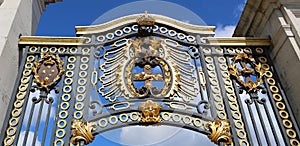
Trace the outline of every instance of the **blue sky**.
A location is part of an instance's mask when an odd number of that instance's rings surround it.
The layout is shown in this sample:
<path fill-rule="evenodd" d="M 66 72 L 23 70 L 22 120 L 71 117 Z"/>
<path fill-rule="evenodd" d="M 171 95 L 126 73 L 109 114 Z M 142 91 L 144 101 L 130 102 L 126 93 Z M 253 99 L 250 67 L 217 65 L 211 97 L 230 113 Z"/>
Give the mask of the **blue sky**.
<path fill-rule="evenodd" d="M 39 25 L 37 30 L 36 35 L 65 36 L 75 36 L 75 25 L 89 25 L 93 23 L 98 17 L 102 15 L 106 12 L 121 5 L 135 1 L 129 0 L 112 0 L 108 1 L 96 0 L 85 0 L 84 2 L 81 0 L 64 0 L 64 2 L 57 3 L 48 5 L 46 11 L 42 14 Z M 212 25 L 217 26 L 217 34 L 220 32 L 226 36 L 230 35 L 225 33 L 232 31 L 237 23 L 239 19 L 245 0 L 182 0 L 171 0 L 173 1 L 168 1 L 182 6 L 187 8 L 203 19 L 204 22 L 208 25 Z M 147 7 L 145 5 L 145 10 Z"/>
<path fill-rule="evenodd" d="M 111 13 L 105 13 L 116 7 L 135 1 L 127 0 L 112 0 L 108 1 L 100 0 L 64 0 L 64 2 L 48 5 L 46 11 L 42 14 L 38 28 L 35 35 L 48 36 L 76 36 L 75 31 L 75 26 L 86 25 L 92 24 L 96 19 L 104 14 L 110 16 Z M 145 128 L 134 128 L 130 127 L 115 130 L 98 135 L 92 145 L 118 146 L 123 145 L 119 142 L 140 145 L 145 142 L 154 141 L 158 142 L 162 140 L 162 142 L 153 144 L 151 145 L 197 145 L 202 144 L 206 145 L 210 143 L 206 138 L 201 138 L 203 136 L 194 132 L 175 128 L 161 127 L 150 127 L 152 132 L 149 133 L 143 137 L 136 138 L 149 130 L 149 126 L 145 131 Z M 189 9 L 191 11 L 197 15 L 208 25 L 216 26 L 216 36 L 221 37 L 230 37 L 239 19 L 245 0 L 171 0 L 173 1 L 168 1 Z M 168 6 L 157 9 L 170 11 Z M 146 5 L 139 9 L 148 9 Z M 187 19 L 192 19 L 195 17 L 186 16 Z M 160 137 L 169 136 L 167 140 Z M 134 143 L 137 139 L 140 143 Z M 177 15 L 173 13 L 174 18 Z M 185 20 L 189 22 L 194 20 Z M 178 10 L 178 15 L 181 14 Z M 125 13 L 121 11 L 118 13 Z"/>

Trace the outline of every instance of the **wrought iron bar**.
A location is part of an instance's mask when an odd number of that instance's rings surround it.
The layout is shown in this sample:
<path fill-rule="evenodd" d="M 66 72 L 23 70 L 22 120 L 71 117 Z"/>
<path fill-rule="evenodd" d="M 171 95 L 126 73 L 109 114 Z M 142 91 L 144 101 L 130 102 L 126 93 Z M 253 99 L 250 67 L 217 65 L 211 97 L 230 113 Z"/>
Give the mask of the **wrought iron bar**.
<path fill-rule="evenodd" d="M 257 102 L 258 99 L 255 99 L 254 101 L 254 105 L 256 109 L 256 110 L 258 113 L 259 119 L 261 120 L 259 120 L 262 125 L 263 131 L 264 132 L 264 136 L 266 139 L 267 144 L 270 145 L 271 143 L 269 138 L 269 134 L 267 133 L 266 126 L 262 117 L 262 115 L 259 107 L 258 106 L 258 102 L 257 104 L 258 100 Z"/>
<path fill-rule="evenodd" d="M 50 117 L 51 110 L 52 106 L 52 104 L 54 101 L 55 100 L 51 97 L 50 96 L 48 101 L 46 99 L 47 104 L 48 102 L 48 107 L 47 112 L 45 123 L 43 133 L 41 145 L 44 146 L 45 144 L 46 136 L 48 129 L 48 125 Z"/>
<path fill-rule="evenodd" d="M 205 79 L 209 80 L 209 77 L 207 73 L 208 72 L 205 60 L 205 57 L 202 46 L 201 47 L 202 43 L 201 40 L 200 35 L 197 35 L 196 38 L 197 45 L 199 45 L 198 50 L 200 54 L 200 62 L 202 65 L 203 70 L 205 77 Z M 207 91 L 208 99 L 211 101 L 213 97 L 211 86 L 209 81 L 208 83 L 207 81 L 206 86 Z M 210 110 L 211 112 L 212 118 L 216 119 L 217 116 L 214 106 L 210 106 Z"/>
<path fill-rule="evenodd" d="M 239 88 L 237 86 L 237 82 L 234 80 L 232 80 L 232 83 L 234 88 L 234 92 L 237 98 L 237 101 L 239 105 L 240 111 L 244 116 L 242 116 L 242 121 L 245 123 L 247 123 L 247 120 L 244 107 L 243 108 L 243 103 L 240 96 L 239 92 Z M 249 140 L 249 145 L 253 145 L 254 143 L 252 137 L 251 139 L 250 129 L 248 125 L 249 124 L 246 124 L 244 125 L 246 130 L 247 136 L 248 142 Z M 228 66 L 230 62 L 229 56 L 227 55 L 225 55 L 226 60 L 227 64 Z M 226 53 L 227 51 L 225 47 Z"/>
<path fill-rule="evenodd" d="M 223 100 L 225 107 L 226 113 L 230 122 L 230 127 L 235 127 L 234 124 L 233 118 L 231 114 L 230 115 L 231 111 L 231 110 L 228 104 L 229 104 L 229 103 L 226 93 L 226 89 L 224 87 L 225 85 L 223 80 L 222 77 L 221 71 L 219 65 L 217 56 L 213 56 L 213 62 L 215 66 L 218 80 L 219 82 L 219 86 L 221 90 L 221 94 L 223 98 Z M 235 128 L 231 128 L 231 133 L 233 137 L 237 137 L 236 129 Z M 239 143 L 237 138 L 234 138 L 233 141 L 234 141 L 234 145 L 238 145 Z M 213 46 L 213 52 L 215 52 L 215 48 Z"/>
<path fill-rule="evenodd" d="M 73 114 L 69 114 L 67 118 L 68 119 L 66 128 L 65 143 L 70 143 L 71 131 L 71 126 L 74 115 L 73 116 L 74 111 L 75 99 L 74 97 L 68 102 L 70 103 L 69 112 Z M 72 84 L 72 92 L 71 96 L 75 96 L 77 91 L 76 88 L 77 90 L 77 84 Z M 80 66 L 80 56 L 76 56 L 76 62 L 75 66 Z M 78 67 L 74 69 L 74 75 L 79 73 L 79 69 Z M 73 77 L 74 79 L 72 80 L 76 81 L 78 80 L 78 76 L 77 75 Z M 81 47 L 80 46 L 80 50 L 78 46 L 78 51 L 81 51 Z"/>
<path fill-rule="evenodd" d="M 248 110 L 250 114 L 250 119 L 251 117 L 252 124 L 254 128 L 255 135 L 257 139 L 258 145 L 260 145 L 261 146 L 262 144 L 260 136 L 258 130 L 257 125 L 253 123 L 255 121 L 253 113 L 251 109 L 250 104 L 252 104 L 253 101 L 250 99 L 246 99 L 245 101 L 247 105 Z"/>
<path fill-rule="evenodd" d="M 33 102 L 31 107 L 30 112 L 28 119 L 28 122 L 26 128 L 24 137 L 23 142 L 23 144 L 21 145 L 25 146 L 27 142 L 29 132 L 32 120 L 32 117 L 34 112 L 35 106 L 39 101 L 37 100 L 40 100 L 35 98 L 37 97 L 33 97 L 32 99 L 32 103 Z"/>
<path fill-rule="evenodd" d="M 46 95 L 45 91 L 41 91 L 40 94 L 40 96 L 41 100 L 39 109 L 38 114 L 37 120 L 36 122 L 35 129 L 33 137 L 32 144 L 35 144 L 36 142 L 36 140 L 37 136 L 40 123 L 42 111 L 43 109 L 45 98 L 47 98 L 47 93 Z"/>
<path fill-rule="evenodd" d="M 281 145 L 278 139 L 278 135 L 275 129 L 274 123 L 269 113 L 270 113 L 268 108 L 266 104 L 266 102 L 264 102 L 262 103 L 265 110 L 267 114 L 266 114 L 271 128 L 273 135 L 275 139 L 276 144 L 279 146 Z"/>
<path fill-rule="evenodd" d="M 65 74 L 63 74 L 61 78 L 61 80 L 59 84 L 59 87 L 58 92 L 59 90 L 58 96 L 56 100 L 57 100 L 57 105 L 55 109 L 55 115 L 57 116 L 59 114 L 61 101 L 62 94 L 63 92 L 61 91 L 63 91 L 65 76 Z M 52 128 L 52 132 L 51 132 L 52 134 L 50 140 L 50 144 L 53 144 L 54 142 L 55 136 L 55 132 L 57 128 L 57 124 L 54 124 Z M 68 58 L 67 56 L 63 56 L 64 58 L 64 63 L 63 68 L 66 68 L 68 63 L 67 58 Z M 57 123 L 58 119 L 57 117 L 55 118 L 54 119 L 54 123 Z"/>

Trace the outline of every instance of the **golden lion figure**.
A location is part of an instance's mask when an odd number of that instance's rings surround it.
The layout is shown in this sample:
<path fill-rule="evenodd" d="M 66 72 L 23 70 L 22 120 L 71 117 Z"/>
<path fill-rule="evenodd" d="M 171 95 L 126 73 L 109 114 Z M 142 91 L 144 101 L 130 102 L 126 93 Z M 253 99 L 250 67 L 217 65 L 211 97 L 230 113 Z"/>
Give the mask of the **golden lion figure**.
<path fill-rule="evenodd" d="M 162 108 L 162 106 L 161 105 L 154 102 L 150 100 L 147 101 L 139 105 L 138 109 L 142 111 L 141 116 L 141 122 L 144 123 L 158 123 L 163 121 L 160 118 L 160 111 Z"/>

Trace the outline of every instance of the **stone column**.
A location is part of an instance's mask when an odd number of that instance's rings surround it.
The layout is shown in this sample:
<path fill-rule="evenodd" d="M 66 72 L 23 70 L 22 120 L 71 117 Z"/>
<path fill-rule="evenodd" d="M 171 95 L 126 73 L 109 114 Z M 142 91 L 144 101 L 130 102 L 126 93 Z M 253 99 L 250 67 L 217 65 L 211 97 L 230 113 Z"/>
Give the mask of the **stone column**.
<path fill-rule="evenodd" d="M 0 129 L 2 129 L 3 121 L 12 94 L 19 65 L 19 60 L 22 55 L 22 48 L 18 49 L 18 44 L 19 36 L 24 35 L 28 36 L 34 34 L 38 25 L 39 20 L 42 13 L 45 9 L 46 4 L 53 3 L 59 0 L 9 0 L 0 0 L 0 25 L 1 23 L 0 32 L 0 108 Z"/>

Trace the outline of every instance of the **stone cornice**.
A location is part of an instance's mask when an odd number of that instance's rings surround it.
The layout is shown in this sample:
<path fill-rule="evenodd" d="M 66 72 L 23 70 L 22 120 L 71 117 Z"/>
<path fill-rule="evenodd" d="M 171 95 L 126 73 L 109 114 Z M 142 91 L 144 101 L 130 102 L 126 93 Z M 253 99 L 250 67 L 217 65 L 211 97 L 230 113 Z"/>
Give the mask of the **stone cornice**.
<path fill-rule="evenodd" d="M 233 36 L 239 37 L 244 36 L 260 36 L 261 31 L 262 33 L 261 27 L 262 25 L 263 27 L 270 17 L 273 12 L 274 14 L 274 10 L 285 11 L 281 8 L 284 7 L 288 9 L 298 18 L 300 17 L 300 4 L 299 0 L 248 0 L 243 11 Z"/>
<path fill-rule="evenodd" d="M 207 41 L 207 43 L 211 45 L 226 46 L 270 46 L 271 44 L 269 39 L 267 38 L 262 38 L 244 37 L 240 37 L 222 38 L 218 38 L 208 37 L 206 38 L 202 38 Z"/>
<path fill-rule="evenodd" d="M 38 0 L 42 9 L 42 11 L 45 11 L 46 9 L 46 5 L 53 3 L 60 2 L 64 1 L 62 0 Z M 42 1 L 44 2 L 41 2 Z"/>
<path fill-rule="evenodd" d="M 41 36 L 21 36 L 19 42 L 20 45 L 24 45 L 28 44 L 35 45 L 79 45 L 83 44 L 84 40 L 88 39 L 87 38 L 81 37 L 59 37 Z"/>
<path fill-rule="evenodd" d="M 82 45 L 83 43 L 87 38 L 83 37 L 59 37 L 41 36 L 22 36 L 21 38 L 20 36 L 19 44 L 22 45 Z M 270 40 L 266 38 L 256 38 L 240 37 L 224 38 L 204 37 L 203 40 L 206 40 L 209 45 L 229 46 L 270 46 Z"/>

